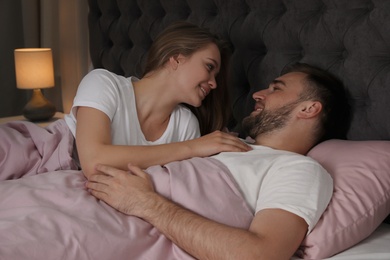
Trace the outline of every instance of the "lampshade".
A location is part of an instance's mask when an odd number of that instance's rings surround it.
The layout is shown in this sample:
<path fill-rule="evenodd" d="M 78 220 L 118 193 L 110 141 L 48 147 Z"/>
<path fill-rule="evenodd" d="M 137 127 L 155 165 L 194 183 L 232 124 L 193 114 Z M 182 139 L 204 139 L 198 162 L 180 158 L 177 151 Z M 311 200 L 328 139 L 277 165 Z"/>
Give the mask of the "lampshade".
<path fill-rule="evenodd" d="M 53 65 L 52 52 L 50 48 L 25 48 L 21 49 L 15 49 L 14 54 L 15 61 L 15 65 L 17 88 L 22 89 L 28 89 L 49 88 L 54 86 L 54 72 Z"/>
<path fill-rule="evenodd" d="M 22 49 L 15 49 L 14 53 L 16 78 L 17 88 L 22 89 L 33 89 L 33 93 L 30 100 L 23 109 L 23 115 L 28 119 L 32 121 L 39 121 L 51 119 L 56 111 L 55 106 L 48 100 L 44 97 L 41 91 L 41 88 L 47 88 L 54 87 L 54 70 L 53 65 L 52 52 L 50 48 L 24 48 Z"/>

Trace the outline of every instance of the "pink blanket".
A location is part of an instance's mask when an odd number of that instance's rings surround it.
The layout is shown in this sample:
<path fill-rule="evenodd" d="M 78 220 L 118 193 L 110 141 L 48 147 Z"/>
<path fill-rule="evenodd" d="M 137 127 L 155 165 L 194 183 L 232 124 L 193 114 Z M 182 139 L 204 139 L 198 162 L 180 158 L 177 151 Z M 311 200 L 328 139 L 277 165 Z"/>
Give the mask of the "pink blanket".
<path fill-rule="evenodd" d="M 0 182 L 0 259 L 92 259 L 96 260 L 103 259 L 192 259 L 192 257 L 172 243 L 156 229 L 148 223 L 138 218 L 124 215 L 91 196 L 84 187 L 85 179 L 81 171 L 69 170 L 62 170 L 44 173 L 15 180 L 8 180 Z M 147 170 L 151 174 L 156 189 L 159 193 L 188 208 L 206 217 L 231 226 L 247 229 L 253 216 L 235 185 L 224 165 L 213 159 L 194 158 L 186 161 L 170 163 L 163 167 L 152 167 Z"/>
<path fill-rule="evenodd" d="M 64 120 L 58 120 L 43 128 L 29 121 L 15 121 L 4 124 L 0 124 L 0 180 L 14 179 L 46 172 L 60 170 L 78 169 L 77 165 L 72 157 L 74 139 L 72 134 Z"/>

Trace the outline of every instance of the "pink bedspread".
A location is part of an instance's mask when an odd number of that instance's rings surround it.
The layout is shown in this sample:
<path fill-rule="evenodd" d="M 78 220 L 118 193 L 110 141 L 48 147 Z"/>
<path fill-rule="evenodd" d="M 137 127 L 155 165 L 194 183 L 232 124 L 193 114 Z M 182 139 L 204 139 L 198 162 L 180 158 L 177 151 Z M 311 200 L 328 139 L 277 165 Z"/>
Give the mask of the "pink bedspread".
<path fill-rule="evenodd" d="M 74 138 L 65 121 L 62 119 L 54 122 L 45 128 L 43 128 L 29 121 L 15 121 L 4 124 L 0 124 L 0 181 L 19 178 L 33 175 L 50 171 L 63 170 L 74 170 L 78 169 L 77 165 L 72 157 Z"/>
<path fill-rule="evenodd" d="M 60 170 L 14 180 L 0 181 L 0 259 L 94 259 L 133 259 L 193 259 L 188 254 L 173 244 L 148 223 L 138 218 L 124 215 L 91 196 L 84 187 L 85 179 L 81 171 L 69 170 Z M 164 167 L 153 167 L 148 169 L 152 177 L 157 191 L 178 203 L 204 216 L 229 225 L 247 229 L 253 216 L 224 166 L 212 158 L 205 159 L 195 158 L 187 161 L 170 163 Z"/>

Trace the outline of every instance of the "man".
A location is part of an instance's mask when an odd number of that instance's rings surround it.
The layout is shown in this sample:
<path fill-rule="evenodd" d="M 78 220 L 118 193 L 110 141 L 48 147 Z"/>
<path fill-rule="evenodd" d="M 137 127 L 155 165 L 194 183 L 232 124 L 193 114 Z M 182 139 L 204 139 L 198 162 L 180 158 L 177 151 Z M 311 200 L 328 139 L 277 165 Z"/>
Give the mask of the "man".
<path fill-rule="evenodd" d="M 137 167 L 129 165 L 130 173 L 102 165 L 97 166 L 97 170 L 102 173 L 91 178 L 87 185 L 93 195 L 125 214 L 139 217 L 150 223 L 177 245 L 198 259 L 289 259 L 297 249 L 307 233 L 311 231 L 329 202 L 333 190 L 331 178 L 320 165 L 304 155 L 317 143 L 327 138 L 341 138 L 336 129 L 345 130 L 341 123 L 348 122 L 348 107 L 341 83 L 326 72 L 305 64 L 297 64 L 287 70 L 284 74 L 273 81 L 267 89 L 254 93 L 253 97 L 256 102 L 253 112 L 243 120 L 243 126 L 254 140 L 253 151 L 242 153 L 222 153 L 213 157 L 226 165 L 249 206 L 255 214 L 248 230 L 227 226 L 205 218 L 174 203 L 155 192 L 149 175 Z"/>

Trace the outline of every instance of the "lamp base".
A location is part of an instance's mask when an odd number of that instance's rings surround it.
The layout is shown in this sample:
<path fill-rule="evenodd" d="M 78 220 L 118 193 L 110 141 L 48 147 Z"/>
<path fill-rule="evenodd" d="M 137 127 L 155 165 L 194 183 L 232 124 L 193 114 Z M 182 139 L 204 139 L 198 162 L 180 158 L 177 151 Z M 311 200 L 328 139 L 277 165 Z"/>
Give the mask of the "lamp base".
<path fill-rule="evenodd" d="M 47 120 L 53 117 L 56 111 L 56 109 L 54 105 L 48 100 L 44 97 L 40 89 L 34 89 L 33 92 L 31 99 L 26 105 L 23 110 L 23 114 L 28 120 L 33 121 L 42 121 Z"/>

